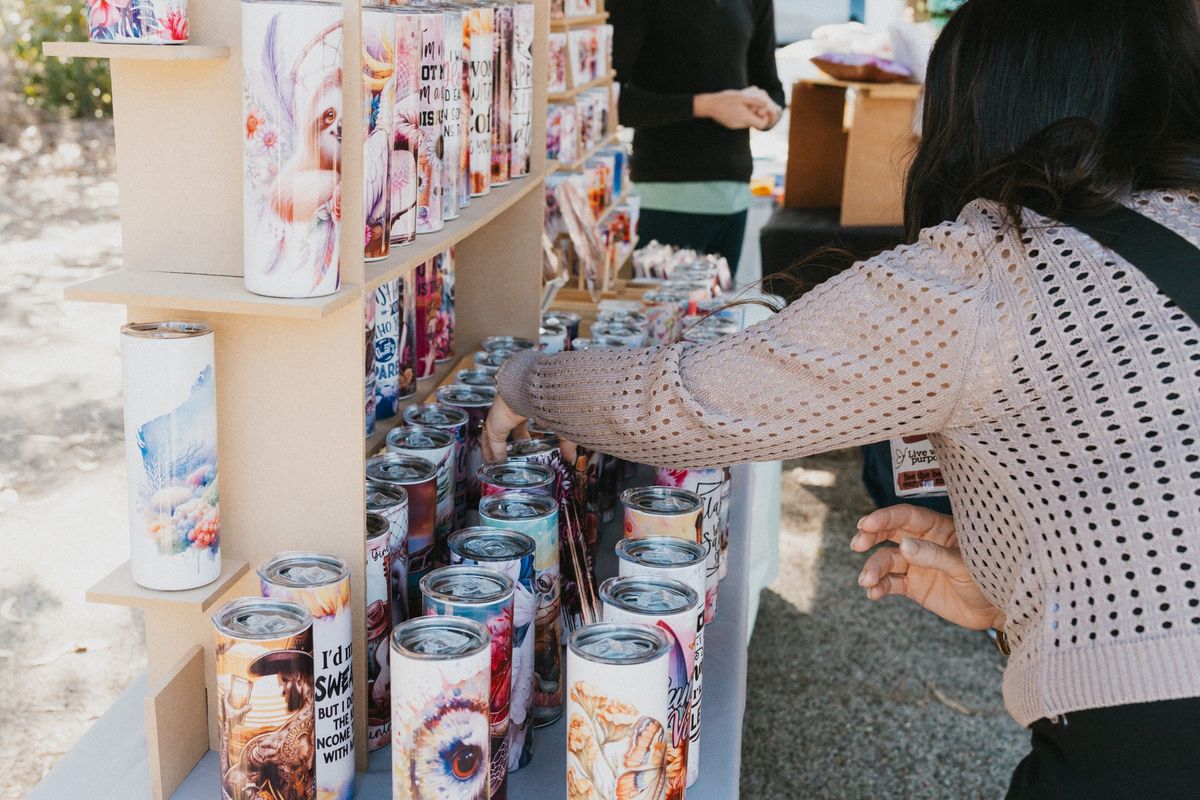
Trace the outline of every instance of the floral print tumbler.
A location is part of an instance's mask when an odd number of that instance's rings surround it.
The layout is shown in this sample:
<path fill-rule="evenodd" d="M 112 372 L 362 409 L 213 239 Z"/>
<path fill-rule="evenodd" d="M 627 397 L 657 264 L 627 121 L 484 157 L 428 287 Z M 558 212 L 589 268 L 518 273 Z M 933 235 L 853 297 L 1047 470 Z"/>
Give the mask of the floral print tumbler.
<path fill-rule="evenodd" d="M 218 500 L 216 399 L 213 330 L 202 322 L 165 322 L 131 323 L 121 328 L 124 393 L 125 450 L 128 478 L 132 577 L 137 584 L 155 590 L 182 590 L 204 586 L 220 577 L 220 512 Z"/>

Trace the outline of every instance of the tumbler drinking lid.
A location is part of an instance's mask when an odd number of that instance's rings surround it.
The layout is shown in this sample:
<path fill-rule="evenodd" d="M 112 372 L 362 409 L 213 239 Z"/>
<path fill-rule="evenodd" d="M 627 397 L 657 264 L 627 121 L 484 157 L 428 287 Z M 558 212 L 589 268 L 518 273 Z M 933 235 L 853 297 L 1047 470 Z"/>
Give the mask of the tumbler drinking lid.
<path fill-rule="evenodd" d="M 261 565 L 257 571 L 261 580 L 269 584 L 293 588 L 305 588 L 322 586 L 337 583 L 349 575 L 349 569 L 346 562 L 336 556 L 318 553 L 285 551 L 277 554 Z"/>
<path fill-rule="evenodd" d="M 484 368 L 466 369 L 458 371 L 455 375 L 455 380 L 458 384 L 470 386 L 477 386 L 494 387 L 497 385 L 496 374 L 498 369 L 485 367 Z"/>
<path fill-rule="evenodd" d="M 507 491 L 487 496 L 480 500 L 479 512 L 485 518 L 504 520 L 531 520 L 549 517 L 557 511 L 557 502 L 548 496 L 516 491 Z"/>
<path fill-rule="evenodd" d="M 490 646 L 490 634 L 483 624 L 466 618 L 437 615 L 412 618 L 394 627 L 391 636 L 390 649 L 404 654 L 407 658 L 423 660 L 446 660 L 475 655 Z"/>
<path fill-rule="evenodd" d="M 466 565 L 453 565 L 436 569 L 421 578 L 419 586 L 423 597 L 456 605 L 490 605 L 512 595 L 515 585 L 509 577 L 493 569 Z"/>
<path fill-rule="evenodd" d="M 366 475 L 369 479 L 390 484 L 412 484 L 421 483 L 433 479 L 437 472 L 437 466 L 428 460 L 420 457 L 398 453 L 389 453 L 368 459 L 366 466 Z"/>
<path fill-rule="evenodd" d="M 485 352 L 494 352 L 498 350 L 520 351 L 525 350 L 536 349 L 537 343 L 527 338 L 512 336 L 489 336 L 482 340 L 481 347 Z"/>
<path fill-rule="evenodd" d="M 507 446 L 507 455 L 510 460 L 551 453 L 559 449 L 557 438 L 540 438 L 538 439 L 521 439 L 510 442 Z"/>
<path fill-rule="evenodd" d="M 373 512 L 377 512 L 399 506 L 407 506 L 408 498 L 406 489 L 402 486 L 377 481 L 367 480 L 365 484 L 366 492 L 366 510 Z"/>
<path fill-rule="evenodd" d="M 479 562 L 508 562 L 533 554 L 536 549 L 536 542 L 529 536 L 519 531 L 482 526 L 473 526 L 453 532 L 448 539 L 448 546 L 450 551 L 461 558 Z"/>
<path fill-rule="evenodd" d="M 212 328 L 206 323 L 194 321 L 159 321 L 155 322 L 128 323 L 122 326 L 121 331 L 123 335 L 139 338 L 158 339 L 175 339 L 190 338 L 208 335 L 213 332 Z"/>
<path fill-rule="evenodd" d="M 507 489 L 519 490 L 526 487 L 546 485 L 555 481 L 556 473 L 547 465 L 536 462 L 524 461 L 507 461 L 499 464 L 483 464 L 478 471 L 479 477 L 484 482 Z"/>
<path fill-rule="evenodd" d="M 634 539 L 622 539 L 617 542 L 615 549 L 618 559 L 649 567 L 666 568 L 692 566 L 703 563 L 706 558 L 705 550 L 699 543 L 671 536 L 652 536 Z"/>
<path fill-rule="evenodd" d="M 507 349 L 498 349 L 491 351 L 477 351 L 473 357 L 473 363 L 477 366 L 489 367 L 498 369 L 516 351 Z"/>
<path fill-rule="evenodd" d="M 389 448 L 393 447 L 404 450 L 439 450 L 454 445 L 454 436 L 445 430 L 432 426 L 402 425 L 396 427 L 389 431 L 386 437 L 386 442 Z"/>
<path fill-rule="evenodd" d="M 664 655 L 671 647 L 671 641 L 663 630 L 657 627 L 633 623 L 621 623 L 601 622 L 578 627 L 569 637 L 568 646 L 576 655 L 591 661 L 604 664 L 638 664 L 650 662 Z"/>
<path fill-rule="evenodd" d="M 646 576 L 611 577 L 602 582 L 598 594 L 602 602 L 616 607 L 629 613 L 651 616 L 681 613 L 698 605 L 699 598 L 695 590 L 676 580 Z"/>
<path fill-rule="evenodd" d="M 673 487 L 648 486 L 625 489 L 620 498 L 623 505 L 641 512 L 652 514 L 674 515 L 699 511 L 703 505 L 699 495 L 689 490 Z"/>
<path fill-rule="evenodd" d="M 266 640 L 277 639 L 302 633 L 312 625 L 312 614 L 300 604 L 274 598 L 244 597 L 232 600 L 215 611 L 212 616 L 213 623 L 220 632 L 239 639 Z"/>
<path fill-rule="evenodd" d="M 436 427 L 455 427 L 465 424 L 468 420 L 468 414 L 460 408 L 435 402 L 418 404 L 405 408 L 403 416 L 406 423 Z"/>
<path fill-rule="evenodd" d="M 497 393 L 495 389 L 490 387 L 454 384 L 440 388 L 436 391 L 435 395 L 439 401 L 445 404 L 463 407 L 481 407 L 490 406 L 495 400 Z"/>

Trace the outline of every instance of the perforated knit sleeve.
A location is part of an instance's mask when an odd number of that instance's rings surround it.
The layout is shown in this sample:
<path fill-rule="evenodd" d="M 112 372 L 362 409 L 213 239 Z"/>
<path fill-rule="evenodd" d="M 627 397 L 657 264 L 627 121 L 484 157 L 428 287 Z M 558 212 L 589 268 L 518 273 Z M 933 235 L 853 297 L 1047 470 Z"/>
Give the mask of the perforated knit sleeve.
<path fill-rule="evenodd" d="M 828 281 L 770 319 L 735 336 L 702 346 L 686 344 L 641 350 L 593 351 L 544 356 L 529 352 L 510 359 L 499 374 L 500 393 L 516 411 L 536 418 L 567 439 L 644 464 L 693 467 L 790 458 L 902 435 L 934 432 L 948 423 L 967 378 L 986 288 L 972 233 L 964 224 L 948 224 L 926 231 L 920 242 L 879 255 Z"/>

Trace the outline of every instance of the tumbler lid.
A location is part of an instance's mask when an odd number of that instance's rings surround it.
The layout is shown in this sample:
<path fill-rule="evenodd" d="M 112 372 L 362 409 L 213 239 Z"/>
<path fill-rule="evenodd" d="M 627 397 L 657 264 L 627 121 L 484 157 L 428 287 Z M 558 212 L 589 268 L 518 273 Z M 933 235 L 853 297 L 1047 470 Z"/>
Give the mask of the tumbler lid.
<path fill-rule="evenodd" d="M 379 512 L 399 506 L 407 507 L 408 501 L 407 490 L 402 486 L 375 481 L 367 480 L 365 484 L 366 494 L 366 510 L 372 512 Z"/>
<path fill-rule="evenodd" d="M 655 617 L 682 613 L 697 606 L 700 602 L 696 591 L 677 580 L 647 576 L 624 576 L 609 578 L 602 582 L 599 592 L 601 602 L 630 613 Z"/>
<path fill-rule="evenodd" d="M 620 498 L 623 506 L 645 513 L 667 515 L 685 514 L 699 511 L 703 505 L 699 495 L 689 490 L 673 487 L 648 486 L 625 489 Z"/>
<path fill-rule="evenodd" d="M 577 655 L 590 661 L 605 664 L 638 664 L 651 662 L 665 655 L 672 645 L 667 633 L 658 627 L 633 623 L 620 623 L 602 622 L 582 626 L 573 632 L 568 641 L 569 649 Z"/>
<path fill-rule="evenodd" d="M 420 590 L 423 597 L 455 605 L 491 605 L 513 595 L 514 582 L 502 573 L 492 569 L 467 565 L 453 565 L 435 569 L 420 579 Z"/>
<path fill-rule="evenodd" d="M 481 344 L 482 351 L 493 352 L 499 350 L 520 351 L 525 350 L 536 349 L 537 343 L 527 338 L 512 336 L 491 336 L 484 338 Z"/>
<path fill-rule="evenodd" d="M 390 648 L 408 658 L 422 660 L 448 660 L 472 656 L 490 646 L 490 633 L 483 624 L 467 618 L 437 615 L 412 618 L 394 627 L 391 636 Z"/>
<path fill-rule="evenodd" d="M 390 430 L 386 437 L 386 443 L 389 449 L 404 450 L 433 451 L 452 446 L 454 442 L 454 436 L 446 430 L 431 426 L 401 425 Z"/>
<path fill-rule="evenodd" d="M 448 539 L 448 546 L 451 553 L 463 559 L 478 562 L 510 562 L 535 553 L 537 544 L 531 537 L 519 531 L 482 526 L 473 526 L 453 532 Z"/>
<path fill-rule="evenodd" d="M 438 400 L 444 404 L 462 407 L 486 407 L 491 405 L 495 400 L 497 393 L 494 388 L 482 386 L 471 386 L 454 384 L 438 389 L 435 394 Z"/>
<path fill-rule="evenodd" d="M 258 574 L 261 580 L 269 584 L 291 588 L 307 588 L 325 586 L 339 582 L 349 575 L 349 569 L 345 561 L 333 555 L 308 552 L 296 552 L 286 551 L 277 554 L 262 564 L 258 570 Z"/>
<path fill-rule="evenodd" d="M 434 402 L 414 405 L 405 408 L 403 416 L 405 423 L 443 428 L 452 428 L 468 423 L 468 414 L 460 408 Z"/>
<path fill-rule="evenodd" d="M 479 511 L 483 518 L 507 521 L 544 519 L 557 512 L 557 503 L 553 498 L 543 495 L 514 491 L 505 491 L 498 494 L 487 496 L 481 499 Z"/>
<path fill-rule="evenodd" d="M 645 566 L 665 569 L 692 566 L 703 563 L 706 558 L 705 550 L 699 543 L 681 538 L 668 536 L 653 536 L 635 539 L 622 539 L 617 542 L 615 550 L 618 559 Z"/>
<path fill-rule="evenodd" d="M 139 338 L 156 339 L 177 339 L 198 337 L 212 334 L 213 330 L 208 324 L 196 321 L 157 321 L 155 322 L 129 323 L 122 326 L 121 331 L 123 335 Z"/>
<path fill-rule="evenodd" d="M 420 457 L 398 453 L 390 453 L 368 459 L 366 466 L 366 475 L 368 479 L 389 484 L 419 484 L 433 479 L 437 473 L 437 466 L 428 460 Z"/>
<path fill-rule="evenodd" d="M 232 600 L 219 608 L 211 617 L 215 627 L 222 633 L 238 639 L 263 640 L 278 639 L 302 633 L 312 625 L 312 614 L 299 604 L 274 598 L 244 597 Z"/>

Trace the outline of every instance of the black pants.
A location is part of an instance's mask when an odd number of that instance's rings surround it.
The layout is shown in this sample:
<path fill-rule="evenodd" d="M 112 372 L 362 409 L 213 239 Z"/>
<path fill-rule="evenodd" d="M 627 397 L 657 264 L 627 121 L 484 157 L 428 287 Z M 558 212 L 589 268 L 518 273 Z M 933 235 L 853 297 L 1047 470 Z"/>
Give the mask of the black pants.
<path fill-rule="evenodd" d="M 698 214 L 648 209 L 643 209 L 640 214 L 638 234 L 640 244 L 644 245 L 653 240 L 683 248 L 693 249 L 701 253 L 711 253 L 725 256 L 731 271 L 735 276 L 741 253 L 748 212 L 743 211 L 732 214 Z"/>
<path fill-rule="evenodd" d="M 1054 722 L 1043 719 L 1032 724 L 1032 751 L 1017 767 L 1005 800 L 1193 800 L 1200 797 L 1200 698 L 1134 704 L 1067 713 Z"/>

